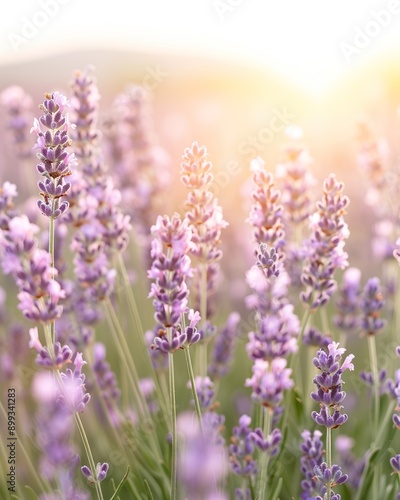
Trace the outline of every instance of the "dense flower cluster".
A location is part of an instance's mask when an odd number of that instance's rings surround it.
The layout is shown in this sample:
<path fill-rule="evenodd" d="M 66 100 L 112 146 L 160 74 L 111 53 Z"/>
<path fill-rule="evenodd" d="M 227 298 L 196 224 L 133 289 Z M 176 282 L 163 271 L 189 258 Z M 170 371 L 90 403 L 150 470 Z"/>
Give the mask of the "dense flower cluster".
<path fill-rule="evenodd" d="M 313 382 L 317 387 L 317 392 L 311 392 L 311 398 L 320 405 L 320 412 L 313 411 L 311 416 L 317 424 L 321 425 L 327 428 L 336 428 L 344 424 L 348 420 L 348 415 L 340 413 L 342 408 L 341 404 L 347 395 L 342 389 L 342 381 L 341 377 L 345 369 L 354 370 L 354 366 L 351 362 L 355 356 L 350 354 L 341 365 L 341 358 L 345 351 L 345 348 L 339 348 L 339 343 L 332 342 L 328 345 L 327 352 L 321 348 L 313 359 L 313 365 L 321 372 L 314 377 Z"/>
<path fill-rule="evenodd" d="M 259 359 L 255 360 L 252 368 L 253 376 L 246 380 L 246 386 L 252 388 L 252 398 L 255 402 L 272 409 L 278 406 L 281 402 L 283 398 L 283 391 L 289 389 L 293 386 L 293 382 L 290 377 L 292 371 L 290 368 L 286 368 L 287 362 L 285 358 L 275 358 L 270 362 Z"/>
<path fill-rule="evenodd" d="M 72 413 L 78 413 L 84 411 L 91 398 L 90 394 L 86 392 L 85 381 L 86 377 L 82 372 L 82 368 L 86 361 L 84 361 L 81 353 L 77 353 L 73 362 L 74 366 L 74 371 L 69 368 L 64 372 L 60 372 L 60 376 L 62 381 L 60 394 L 58 398 L 58 404 Z"/>
<path fill-rule="evenodd" d="M 221 232 L 228 224 L 223 217 L 222 209 L 210 189 L 214 177 L 211 172 L 212 164 L 208 159 L 206 146 L 199 146 L 195 141 L 190 148 L 186 148 L 181 162 L 181 180 L 183 184 L 189 191 L 186 202 L 186 216 L 189 221 L 192 234 L 191 239 L 192 243 L 190 253 L 199 261 L 199 266 L 194 269 L 197 287 L 196 307 L 200 309 L 201 294 L 206 292 L 202 288 L 202 281 L 205 276 L 207 289 L 206 316 L 210 317 L 212 310 L 210 297 L 216 292 L 216 284 L 219 272 L 219 266 L 218 261 L 222 258 L 221 241 Z"/>
<path fill-rule="evenodd" d="M 381 317 L 381 313 L 384 303 L 383 295 L 381 289 L 380 280 L 376 277 L 368 280 L 363 289 L 360 304 L 362 314 L 361 317 L 361 324 L 360 324 L 362 332 L 366 335 L 375 335 L 385 326 L 385 322 Z"/>
<path fill-rule="evenodd" d="M 275 188 L 274 179 L 272 174 L 266 171 L 264 163 L 259 157 L 251 162 L 252 177 L 255 188 L 252 194 L 253 203 L 247 220 L 254 228 L 253 234 L 255 241 L 260 244 L 264 243 L 270 247 L 274 247 L 279 254 L 284 247 L 285 243 L 285 235 L 283 221 L 283 207 L 280 203 L 281 192 Z"/>
<path fill-rule="evenodd" d="M 37 183 L 43 199 L 38 201 L 38 206 L 41 212 L 48 217 L 56 219 L 66 212 L 69 206 L 67 201 L 61 201 L 62 197 L 66 196 L 71 186 L 70 182 L 65 182 L 65 177 L 71 175 L 71 167 L 76 166 L 76 158 L 73 152 L 68 151 L 68 147 L 71 145 L 70 132 L 76 126 L 70 123 L 68 114 L 64 111 L 71 106 L 67 98 L 58 92 L 51 94 L 45 94 L 45 99 L 39 107 L 44 113 L 39 119 L 35 118 L 31 131 L 38 135 L 34 148 L 39 149 L 37 156 L 41 162 L 36 167 L 39 174 L 45 178 Z M 43 126 L 46 131 L 41 131 Z"/>
<path fill-rule="evenodd" d="M 191 230 L 187 219 L 182 220 L 178 214 L 174 214 L 172 218 L 159 216 L 156 223 L 152 228 L 152 233 L 154 237 L 151 254 L 153 261 L 152 267 L 148 272 L 148 277 L 153 280 L 149 297 L 154 297 L 153 303 L 155 308 L 155 319 L 163 329 L 158 330 L 157 335 L 153 341 L 154 348 L 166 352 L 173 352 L 187 344 L 195 343 L 200 340 L 200 335 L 197 334 L 196 325 L 200 319 L 199 313 L 191 310 L 189 315 L 190 325 L 183 330 L 180 323 L 181 315 L 188 312 L 188 301 L 189 291 L 186 284 L 186 278 L 192 276 L 191 263 L 188 253 L 191 246 Z"/>
<path fill-rule="evenodd" d="M 315 473 L 315 467 L 322 465 L 324 452 L 323 447 L 323 442 L 321 441 L 322 433 L 316 429 L 312 434 L 309 430 L 304 430 L 301 434 L 303 441 L 301 445 L 302 456 L 300 460 L 301 462 L 301 471 L 304 477 L 304 478 L 301 482 L 302 491 L 301 498 L 303 500 L 308 500 L 315 497 L 315 495 L 322 492 L 322 483 L 317 480 Z"/>
<path fill-rule="evenodd" d="M 49 323 L 61 316 L 62 306 L 58 303 L 65 297 L 65 292 L 54 278 L 56 271 L 51 265 L 51 258 L 48 252 L 38 248 L 38 243 L 34 235 L 39 231 L 38 227 L 30 222 L 25 215 L 12 217 L 8 224 L 8 230 L 3 230 L 0 235 L 0 243 L 2 252 L 2 268 L 4 273 L 13 275 L 19 290 L 18 296 L 20 308 L 25 317 L 36 322 Z"/>
<path fill-rule="evenodd" d="M 336 283 L 334 279 L 334 274 L 337 269 L 344 269 L 348 264 L 347 259 L 348 255 L 344 250 L 345 239 L 349 237 L 348 227 L 343 217 L 349 202 L 348 196 L 343 195 L 344 184 L 337 181 L 335 175 L 331 174 L 323 183 L 323 199 L 317 203 L 317 210 L 310 218 L 309 226 L 312 234 L 307 243 L 307 256 L 302 278 L 302 283 L 307 289 L 301 293 L 301 300 L 313 310 L 327 303 L 336 288 Z"/>

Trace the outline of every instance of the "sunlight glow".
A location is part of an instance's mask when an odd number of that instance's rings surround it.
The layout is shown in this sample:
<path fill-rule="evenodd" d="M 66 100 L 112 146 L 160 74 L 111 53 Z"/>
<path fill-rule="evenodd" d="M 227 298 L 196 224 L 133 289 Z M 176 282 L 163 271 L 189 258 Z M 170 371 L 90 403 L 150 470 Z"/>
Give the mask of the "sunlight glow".
<path fill-rule="evenodd" d="M 27 0 L 22 2 L 7 3 L 7 15 L 1 16 L 0 27 L 3 36 L 0 43 L 0 63 L 19 62 L 36 57 L 74 49 L 111 48 L 130 49 L 140 52 L 199 54 L 239 62 L 247 61 L 278 72 L 311 92 L 321 92 L 354 68 L 370 59 L 400 48 L 400 0 L 368 1 L 287 0 L 268 2 L 264 0 L 212 0 L 188 2 L 184 0 L 152 0 L 146 2 L 115 0 L 111 3 L 96 2 L 92 0 Z"/>

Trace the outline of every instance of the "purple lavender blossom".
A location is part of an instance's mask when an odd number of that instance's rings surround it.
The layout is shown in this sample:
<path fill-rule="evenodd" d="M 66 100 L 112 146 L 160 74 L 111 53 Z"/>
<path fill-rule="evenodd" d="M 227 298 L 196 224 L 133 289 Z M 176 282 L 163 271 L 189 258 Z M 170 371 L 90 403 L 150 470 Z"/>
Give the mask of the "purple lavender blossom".
<path fill-rule="evenodd" d="M 254 455 L 255 449 L 254 441 L 252 437 L 252 429 L 249 427 L 251 423 L 251 418 L 246 415 L 242 415 L 239 420 L 239 426 L 233 427 L 233 435 L 231 438 L 231 444 L 229 448 L 229 457 L 230 465 L 234 473 L 241 476 L 255 476 L 257 473 L 257 462 L 253 455 Z"/>
<path fill-rule="evenodd" d="M 5 89 L 0 96 L 0 101 L 5 111 L 7 118 L 7 122 L 6 126 L 10 133 L 13 145 L 15 147 L 18 157 L 23 158 L 28 158 L 31 154 L 31 147 L 29 143 L 29 129 L 32 122 L 32 115 L 33 99 L 27 94 L 23 88 L 13 85 Z"/>
<path fill-rule="evenodd" d="M 267 436 L 265 437 L 261 428 L 256 428 L 251 434 L 251 438 L 257 448 L 259 448 L 262 452 L 266 452 L 272 457 L 277 455 L 280 449 L 280 445 L 282 441 L 282 435 L 280 430 L 276 428 Z"/>
<path fill-rule="evenodd" d="M 319 482 L 323 484 L 322 493 L 325 496 L 326 491 L 328 487 L 332 488 L 338 485 L 344 484 L 348 478 L 348 474 L 342 474 L 341 469 L 338 465 L 333 465 L 330 469 L 325 462 L 321 462 L 323 464 L 314 466 L 314 471 L 316 478 Z M 340 500 L 340 495 L 336 494 L 333 496 Z M 322 500 L 322 496 L 317 496 L 315 499 Z"/>
<path fill-rule="evenodd" d="M 310 327 L 305 330 L 304 335 L 302 340 L 305 345 L 321 347 L 326 347 L 332 342 L 332 338 L 328 335 L 326 335 L 314 327 Z"/>
<path fill-rule="evenodd" d="M 42 366 L 53 369 L 61 369 L 64 364 L 70 363 L 73 353 L 69 346 L 65 345 L 61 347 L 61 343 L 57 342 L 53 345 L 54 353 L 54 359 L 49 352 L 48 347 L 43 347 L 43 346 L 39 339 L 38 333 L 38 329 L 36 327 L 29 330 L 30 338 L 29 347 L 34 348 L 38 353 L 35 361 L 37 365 Z"/>
<path fill-rule="evenodd" d="M 66 408 L 57 404 L 57 397 L 59 390 L 53 374 L 46 372 L 40 372 L 33 378 L 32 392 L 35 399 L 38 404 L 38 411 L 36 417 L 36 442 L 42 452 L 39 464 L 41 474 L 48 480 L 59 479 L 66 471 L 75 470 L 77 456 L 75 448 L 72 445 L 72 439 L 74 428 L 73 418 Z"/>
<path fill-rule="evenodd" d="M 87 478 L 89 484 L 90 483 L 100 482 L 102 481 L 106 478 L 109 467 L 108 463 L 102 463 L 98 462 L 96 465 L 96 469 L 93 473 L 89 467 L 85 465 L 81 467 L 81 471 L 83 475 Z"/>
<path fill-rule="evenodd" d="M 369 279 L 364 287 L 361 298 L 361 308 L 362 314 L 361 321 L 361 325 L 362 332 L 366 335 L 374 335 L 384 328 L 386 323 L 380 316 L 384 304 L 384 300 L 381 289 L 380 280 L 376 277 Z"/>
<path fill-rule="evenodd" d="M 195 388 L 198 398 L 200 406 L 204 410 L 208 409 L 212 406 L 215 393 L 214 390 L 214 385 L 212 381 L 211 381 L 209 377 L 205 377 L 197 376 L 195 379 Z M 190 380 L 187 385 L 188 388 L 191 388 Z M 192 405 L 194 402 L 192 399 Z"/>
<path fill-rule="evenodd" d="M 177 424 L 178 432 L 182 437 L 182 444 L 179 449 L 178 464 L 178 479 L 185 492 L 185 497 L 195 500 L 218 498 L 222 500 L 227 500 L 227 497 L 220 491 L 218 486 L 220 481 L 224 479 L 228 471 L 228 462 L 224 447 L 215 434 L 215 419 L 203 419 L 205 438 L 196 420 L 193 420 L 191 415 L 183 414 L 179 416 Z"/>
<path fill-rule="evenodd" d="M 340 462 L 347 472 L 349 478 L 349 482 L 355 489 L 359 488 L 361 482 L 362 476 L 365 466 L 366 461 L 366 457 L 359 459 L 354 456 L 351 450 L 354 445 L 354 440 L 346 436 L 342 435 L 337 437 L 335 441 L 335 446 L 340 458 Z"/>
<path fill-rule="evenodd" d="M 321 372 L 314 377 L 313 382 L 317 387 L 317 392 L 312 392 L 311 396 L 313 400 L 320 404 L 320 412 L 313 411 L 311 415 L 314 420 L 320 425 L 330 428 L 337 428 L 346 422 L 349 417 L 345 414 L 341 414 L 341 402 L 345 399 L 346 394 L 342 389 L 342 383 L 341 375 L 347 369 L 354 370 L 354 366 L 351 362 L 355 355 L 348 355 L 344 362 L 340 365 L 342 356 L 346 349 L 339 347 L 339 343 L 333 342 L 327 346 L 328 352 L 321 348 L 317 353 L 317 356 L 313 358 L 313 365 Z M 333 413 L 330 412 L 333 408 Z"/>
<path fill-rule="evenodd" d="M 301 223 L 306 220 L 312 211 L 310 195 L 311 188 L 315 185 L 315 180 L 308 167 L 312 160 L 309 153 L 306 148 L 302 145 L 293 141 L 284 149 L 285 155 L 285 160 L 276 166 L 276 175 L 277 179 L 282 185 L 281 191 L 282 195 L 281 200 L 285 210 L 285 218 L 287 225 L 293 227 Z M 291 132 L 289 129 L 287 135 Z"/>
<path fill-rule="evenodd" d="M 114 372 L 111 369 L 109 364 L 106 360 L 106 349 L 103 343 L 95 343 L 93 347 L 93 364 L 92 368 L 103 399 L 106 405 L 111 420 L 116 426 L 119 421 L 116 405 L 120 397 L 120 392 Z"/>
<path fill-rule="evenodd" d="M 323 442 L 321 441 L 322 433 L 316 429 L 312 434 L 309 430 L 304 430 L 301 434 L 303 441 L 301 445 L 302 456 L 300 460 L 301 462 L 301 471 L 304 477 L 301 483 L 302 492 L 301 497 L 302 500 L 308 500 L 315 497 L 315 495 L 322 492 L 322 484 L 317 479 L 315 475 L 315 467 L 321 465 L 323 461 L 323 456 L 324 452 L 323 447 Z"/>
<path fill-rule="evenodd" d="M 293 387 L 293 382 L 290 378 L 292 370 L 286 367 L 287 363 L 286 359 L 282 358 L 276 358 L 269 362 L 260 359 L 256 359 L 252 368 L 253 374 L 252 378 L 246 380 L 245 386 L 252 388 L 252 398 L 255 402 L 272 409 L 278 406 L 281 402 L 283 398 L 283 391 Z"/>
<path fill-rule="evenodd" d="M 389 380 L 387 380 L 387 373 L 386 369 L 381 369 L 378 373 L 378 380 L 379 390 L 380 394 L 386 393 L 390 384 Z M 374 376 L 372 372 L 361 371 L 359 374 L 360 379 L 367 385 L 372 389 L 375 383 L 374 380 Z"/>
<path fill-rule="evenodd" d="M 189 291 L 186 284 L 186 278 L 192 276 L 191 263 L 188 253 L 191 246 L 191 232 L 187 219 L 181 220 L 179 215 L 175 214 L 171 219 L 167 216 L 157 218 L 157 223 L 152 228 L 152 232 L 155 237 L 153 241 L 151 255 L 153 259 L 152 267 L 148 272 L 148 277 L 154 280 L 151 286 L 149 297 L 154 297 L 153 303 L 155 308 L 155 319 L 162 329 L 158 330 L 158 336 L 153 339 L 153 349 L 158 349 L 166 353 L 182 348 L 189 338 L 189 344 L 200 340 L 200 336 L 195 333 L 195 326 L 201 317 L 193 311 L 190 315 L 190 325 L 183 331 L 180 324 L 181 315 L 188 312 L 188 299 Z"/>
<path fill-rule="evenodd" d="M 215 377 L 221 377 L 226 375 L 232 362 L 233 355 L 237 339 L 237 326 L 240 320 L 239 314 L 233 311 L 229 316 L 224 327 L 221 330 L 216 336 L 210 364 L 208 368 L 208 373 Z"/>
<path fill-rule="evenodd" d="M 336 303 L 337 313 L 333 320 L 334 323 L 338 328 L 347 333 L 353 332 L 359 327 L 359 319 L 360 295 L 361 291 L 360 288 L 361 272 L 358 268 L 350 267 L 344 272 L 341 285 L 339 289 L 339 298 Z"/>
<path fill-rule="evenodd" d="M 38 227 L 30 223 L 26 216 L 13 217 L 9 222 L 9 228 L 0 234 L 0 244 L 2 248 L 2 267 L 5 274 L 12 273 L 19 289 L 18 297 L 20 309 L 26 318 L 37 322 L 50 323 L 61 316 L 63 308 L 59 303 L 65 296 L 65 292 L 57 281 L 52 278 L 57 272 L 51 265 L 50 255 L 45 251 L 37 248 L 37 241 L 33 235 L 39 231 Z"/>
<path fill-rule="evenodd" d="M 66 212 L 69 206 L 68 201 L 61 201 L 61 198 L 67 194 L 71 186 L 69 182 L 65 182 L 64 178 L 71 174 L 71 167 L 76 166 L 76 159 L 74 154 L 66 149 L 72 144 L 68 132 L 76 126 L 69 122 L 68 114 L 63 111 L 70 106 L 68 99 L 57 91 L 52 94 L 45 94 L 45 100 L 39 107 L 44 113 L 39 120 L 35 119 L 31 132 L 37 133 L 37 140 L 34 148 L 40 149 L 37 156 L 41 162 L 37 165 L 37 172 L 43 176 L 45 180 L 37 182 L 44 201 L 38 201 L 38 206 L 43 215 L 56 219 Z M 48 130 L 43 133 L 41 126 Z"/>
<path fill-rule="evenodd" d="M 18 195 L 16 185 L 6 181 L 0 188 L 0 229 L 4 230 L 8 230 L 9 224 L 10 219 L 16 215 L 14 208 L 14 198 Z"/>
<path fill-rule="evenodd" d="M 348 265 L 347 254 L 344 250 L 345 239 L 349 238 L 349 231 L 343 217 L 349 202 L 348 196 L 343 195 L 344 184 L 336 180 L 335 174 L 331 174 L 323 183 L 323 199 L 317 203 L 317 210 L 310 218 L 309 226 L 312 233 L 307 245 L 308 254 L 302 276 L 302 282 L 307 289 L 301 293 L 301 301 L 310 307 L 312 311 L 328 302 L 336 287 L 334 276 L 336 269 L 343 269 Z"/>
<path fill-rule="evenodd" d="M 222 208 L 218 205 L 218 201 L 213 195 L 210 189 L 213 178 L 211 171 L 213 165 L 208 159 L 206 146 L 199 146 L 195 141 L 190 148 L 186 148 L 181 162 L 181 181 L 189 191 L 186 203 L 186 216 L 190 224 L 192 244 L 190 250 L 191 255 L 197 258 L 199 263 L 206 266 L 207 292 L 206 316 L 203 320 L 209 319 L 212 312 L 212 302 L 209 298 L 215 293 L 219 269 L 218 261 L 222 258 L 221 241 L 221 231 L 229 225 L 223 218 Z M 196 308 L 200 309 L 200 284 L 202 271 L 201 266 L 195 268 L 197 292 L 196 301 Z"/>
<path fill-rule="evenodd" d="M 252 194 L 253 202 L 249 216 L 247 220 L 254 228 L 253 236 L 256 242 L 266 244 L 270 247 L 274 247 L 279 254 L 285 245 L 285 235 L 282 222 L 283 212 L 283 208 L 280 202 L 281 192 L 274 187 L 274 179 L 272 174 L 266 171 L 263 160 L 259 157 L 251 162 L 251 170 L 253 174 L 253 182 L 255 185 L 255 189 Z"/>
<path fill-rule="evenodd" d="M 85 381 L 86 377 L 82 372 L 82 366 L 87 363 L 83 359 L 81 353 L 76 353 L 74 361 L 74 371 L 68 368 L 65 372 L 61 372 L 60 375 L 62 380 L 61 393 L 57 400 L 58 404 L 71 413 L 78 413 L 84 411 L 91 398 L 90 394 L 86 392 Z"/>

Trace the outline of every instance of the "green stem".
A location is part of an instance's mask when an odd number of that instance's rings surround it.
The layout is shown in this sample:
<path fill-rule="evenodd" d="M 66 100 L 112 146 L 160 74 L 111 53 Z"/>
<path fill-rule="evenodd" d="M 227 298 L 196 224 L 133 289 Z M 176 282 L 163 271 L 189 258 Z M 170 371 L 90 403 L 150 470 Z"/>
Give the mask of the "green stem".
<path fill-rule="evenodd" d="M 379 427 L 380 404 L 379 383 L 379 374 L 377 361 L 376 342 L 374 335 L 368 335 L 368 346 L 370 359 L 371 369 L 373 376 L 373 383 L 374 405 L 374 416 L 372 432 L 372 440 L 375 445 L 377 444 L 376 437 L 378 433 Z M 379 470 L 379 464 L 377 464 L 377 468 L 373 476 L 372 489 L 374 498 L 379 498 L 379 481 L 380 477 Z"/>
<path fill-rule="evenodd" d="M 96 465 L 94 461 L 90 445 L 82 422 L 78 413 L 74 412 L 74 419 L 81 437 L 82 441 L 88 460 L 91 471 L 95 474 L 96 469 Z M 57 369 L 55 372 L 58 381 L 63 394 L 67 396 L 68 392 L 65 388 L 61 375 L 60 371 Z M 94 482 L 98 500 L 104 500 L 101 488 L 100 482 L 96 480 L 95 482 Z M 71 406 L 74 403 L 70 402 Z"/>
<path fill-rule="evenodd" d="M 253 482 L 251 476 L 249 476 L 248 479 L 249 487 L 251 498 L 251 500 L 255 500 L 255 494 Z"/>
<path fill-rule="evenodd" d="M 50 324 L 52 325 L 45 324 L 44 327 L 44 331 L 46 344 L 51 360 L 54 361 L 55 357 L 54 347 L 54 343 L 51 326 L 54 325 L 54 321 Z"/>
<path fill-rule="evenodd" d="M 118 318 L 108 297 L 105 302 L 107 310 L 107 319 L 111 332 L 114 337 L 116 346 L 123 364 L 124 364 L 129 379 L 135 400 L 135 404 L 137 405 L 141 418 L 149 417 L 149 414 L 145 400 L 140 390 L 139 377 L 136 368 L 132 359 L 128 354 L 130 352 L 123 332 L 119 322 Z"/>
<path fill-rule="evenodd" d="M 136 333 L 136 337 L 138 341 L 138 346 L 141 351 L 142 357 L 146 363 L 147 369 L 155 383 L 155 387 L 158 401 L 161 401 L 164 411 L 167 407 L 166 395 L 163 391 L 150 358 L 147 345 L 146 345 L 144 333 L 139 312 L 137 306 L 134 294 L 129 281 L 128 274 L 122 255 L 119 252 L 118 257 L 118 262 L 124 282 L 124 289 L 128 293 L 126 294 L 134 323 L 135 326 L 134 331 Z"/>
<path fill-rule="evenodd" d="M 326 437 L 326 446 L 327 450 L 326 457 L 327 462 L 326 462 L 329 469 L 331 469 L 332 463 L 332 441 L 331 428 L 327 428 Z M 327 486 L 327 500 L 331 500 L 331 484 L 330 482 Z"/>
<path fill-rule="evenodd" d="M 130 382 L 133 395 L 141 417 L 145 425 L 148 423 L 152 425 L 153 421 L 146 402 L 142 393 L 140 390 L 138 374 L 132 358 L 128 356 L 129 350 L 128 346 L 117 316 L 109 299 L 106 299 L 107 313 L 107 320 L 114 339 L 119 354 Z M 152 431 L 148 432 L 149 444 L 155 457 L 156 457 L 158 466 L 162 469 L 163 458 L 159 443 L 156 438 L 155 432 Z"/>
<path fill-rule="evenodd" d="M 74 413 L 74 418 L 80 434 L 85 450 L 86 454 L 88 458 L 89 464 L 94 475 L 96 470 L 96 465 L 94 461 L 89 442 L 86 435 L 82 422 L 78 413 Z M 96 489 L 97 496 L 99 500 L 104 500 L 101 487 L 100 482 L 96 480 L 94 484 Z"/>
<path fill-rule="evenodd" d="M 171 430 L 172 438 L 171 463 L 171 500 L 176 500 L 177 496 L 177 444 L 176 421 L 176 400 L 175 391 L 174 368 L 174 364 L 173 353 L 168 353 L 169 363 L 169 386 L 170 406 L 171 422 L 172 426 Z M 170 331 L 168 335 L 171 335 Z M 167 330 L 171 330 L 170 328 Z"/>
<path fill-rule="evenodd" d="M 200 308 L 201 324 L 201 328 L 205 331 L 206 324 L 207 320 L 207 264 L 203 262 L 200 266 Z M 200 376 L 205 377 L 207 374 L 207 338 L 198 344 L 199 360 L 198 372 Z"/>
<path fill-rule="evenodd" d="M 261 458 L 260 465 L 261 473 L 259 487 L 259 493 L 258 498 L 263 499 L 268 498 L 267 491 L 268 466 L 269 460 L 269 454 L 265 452 L 262 452 L 263 454 Z M 267 438 L 271 432 L 272 410 L 267 407 L 264 412 L 264 424 L 263 429 L 264 437 Z"/>
<path fill-rule="evenodd" d="M 320 314 L 322 329 L 324 334 L 327 335 L 330 333 L 329 322 L 328 318 L 327 311 L 326 307 L 320 307 Z"/>
<path fill-rule="evenodd" d="M 372 431 L 374 437 L 377 435 L 379 424 L 380 403 L 379 386 L 379 375 L 377 361 L 376 343 L 374 335 L 368 335 L 368 344 L 370 360 L 372 375 L 373 373 L 373 381 L 374 403 L 374 426 Z"/>
<path fill-rule="evenodd" d="M 189 347 L 184 348 L 185 353 L 185 357 L 191 386 L 192 392 L 195 408 L 199 423 L 201 430 L 204 436 L 204 431 L 202 417 L 201 409 L 196 389 L 195 382 L 195 378 L 194 376 Z"/>
<path fill-rule="evenodd" d="M 55 259 L 54 254 L 55 230 L 55 220 L 53 216 L 50 217 L 49 228 L 49 250 L 48 250 L 51 257 L 51 267 L 55 267 L 54 266 Z M 52 202 L 52 214 L 54 211 L 54 205 L 55 201 L 53 197 Z M 54 279 L 54 272 L 52 275 L 52 279 Z"/>

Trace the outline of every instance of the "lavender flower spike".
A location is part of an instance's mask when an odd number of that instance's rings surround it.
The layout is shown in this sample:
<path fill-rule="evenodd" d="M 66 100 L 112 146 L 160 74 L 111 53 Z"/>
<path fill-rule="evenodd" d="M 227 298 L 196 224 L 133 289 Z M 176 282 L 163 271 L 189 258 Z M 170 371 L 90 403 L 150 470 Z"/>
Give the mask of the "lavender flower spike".
<path fill-rule="evenodd" d="M 342 389 L 342 382 L 341 375 L 347 369 L 354 370 L 354 366 L 352 362 L 354 355 L 347 356 L 344 362 L 340 365 L 341 359 L 345 349 L 339 347 L 339 343 L 332 342 L 328 347 L 328 353 L 322 349 L 317 352 L 317 356 L 313 360 L 313 365 L 321 372 L 312 380 L 317 387 L 317 392 L 311 392 L 312 399 L 320 404 L 320 412 L 313 411 L 311 416 L 318 424 L 330 429 L 339 427 L 347 421 L 348 416 L 341 413 L 341 403 L 345 398 L 346 394 Z M 330 412 L 333 408 L 333 413 Z"/>
<path fill-rule="evenodd" d="M 343 269 L 348 266 L 347 254 L 344 250 L 345 239 L 349 237 L 349 230 L 343 216 L 349 203 L 348 197 L 343 194 L 344 185 L 336 180 L 335 175 L 331 174 L 324 182 L 323 189 L 323 199 L 317 203 L 317 210 L 310 218 L 309 226 L 311 230 L 311 236 L 307 244 L 307 255 L 306 264 L 301 279 L 306 290 L 301 293 L 302 302 L 314 310 L 328 302 L 336 287 L 334 276 L 336 269 Z"/>
<path fill-rule="evenodd" d="M 109 470 L 109 464 L 107 463 L 102 463 L 102 465 L 99 461 L 99 463 L 97 463 L 95 472 L 93 473 L 89 467 L 85 465 L 81 467 L 81 471 L 82 473 L 87 479 L 89 483 L 101 482 L 102 481 L 106 478 L 108 470 Z"/>
<path fill-rule="evenodd" d="M 384 305 L 384 301 L 381 289 L 380 280 L 376 277 L 375 277 L 368 280 L 363 290 L 361 298 L 361 308 L 362 312 L 361 325 L 362 331 L 367 335 L 376 335 L 385 325 L 385 321 L 380 316 L 380 312 Z"/>
<path fill-rule="evenodd" d="M 253 374 L 252 378 L 246 380 L 245 386 L 253 388 L 252 399 L 257 403 L 259 403 L 266 407 L 273 408 L 277 407 L 283 399 L 283 390 L 290 389 L 293 385 L 293 381 L 290 379 L 291 369 L 286 368 L 287 360 L 283 358 L 275 358 L 270 362 L 259 359 L 255 360 L 252 370 Z"/>
<path fill-rule="evenodd" d="M 37 140 L 34 148 L 39 149 L 37 156 L 40 161 L 36 168 L 39 173 L 44 177 L 44 181 L 39 181 L 38 186 L 44 199 L 38 201 L 38 207 L 45 216 L 56 219 L 66 211 L 69 205 L 67 201 L 60 201 L 68 192 L 70 188 L 70 183 L 64 181 L 65 176 L 70 175 L 72 166 L 76 164 L 75 154 L 67 150 L 71 143 L 68 131 L 76 127 L 69 122 L 68 114 L 63 111 L 70 106 L 68 99 L 57 91 L 52 94 L 45 94 L 45 99 L 39 107 L 44 113 L 39 120 L 35 118 L 31 132 L 37 133 Z M 44 132 L 41 127 L 46 128 Z"/>
<path fill-rule="evenodd" d="M 74 362 L 75 367 L 74 371 L 68 369 L 60 374 L 62 379 L 61 393 L 58 399 L 58 403 L 67 409 L 72 413 L 78 413 L 84 411 L 91 398 L 89 393 L 86 392 L 85 384 L 84 384 L 86 377 L 81 371 L 84 364 L 86 364 L 82 357 L 82 353 L 77 353 Z"/>

